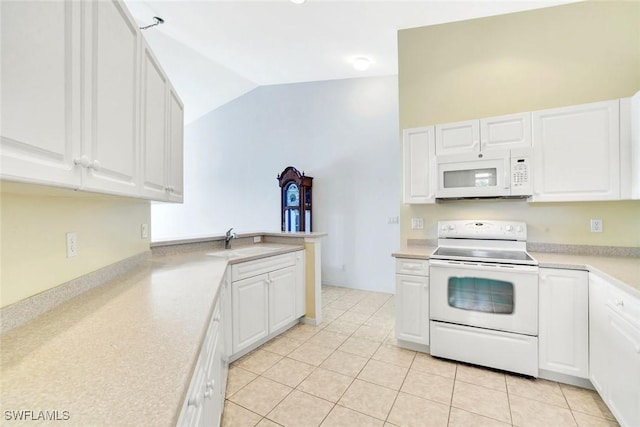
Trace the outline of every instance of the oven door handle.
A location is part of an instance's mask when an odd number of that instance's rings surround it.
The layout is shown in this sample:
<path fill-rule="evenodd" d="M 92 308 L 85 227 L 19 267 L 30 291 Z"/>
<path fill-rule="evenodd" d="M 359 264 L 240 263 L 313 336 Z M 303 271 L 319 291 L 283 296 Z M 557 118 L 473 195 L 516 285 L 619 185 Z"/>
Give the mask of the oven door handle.
<path fill-rule="evenodd" d="M 535 266 L 512 264 L 486 263 L 467 261 L 437 260 L 429 259 L 430 268 L 442 269 L 441 268 L 462 270 L 482 269 L 487 271 L 504 272 L 514 272 L 521 273 L 538 274 L 539 268 Z"/>

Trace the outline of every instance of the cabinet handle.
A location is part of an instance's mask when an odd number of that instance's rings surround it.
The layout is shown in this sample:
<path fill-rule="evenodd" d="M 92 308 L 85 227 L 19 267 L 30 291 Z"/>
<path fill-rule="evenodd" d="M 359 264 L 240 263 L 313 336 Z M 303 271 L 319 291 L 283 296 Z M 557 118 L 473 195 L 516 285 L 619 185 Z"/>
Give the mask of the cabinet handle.
<path fill-rule="evenodd" d="M 188 406 L 199 407 L 201 403 L 201 397 L 198 395 L 189 398 L 188 402 Z"/>
<path fill-rule="evenodd" d="M 85 155 L 83 155 L 79 158 L 74 159 L 74 164 L 90 169 L 99 170 L 101 169 L 101 163 L 97 160 L 92 161 Z"/>
<path fill-rule="evenodd" d="M 89 168 L 90 167 L 92 163 L 88 157 L 89 156 L 83 155 L 79 158 L 75 158 L 74 160 L 74 164 L 87 168 Z"/>

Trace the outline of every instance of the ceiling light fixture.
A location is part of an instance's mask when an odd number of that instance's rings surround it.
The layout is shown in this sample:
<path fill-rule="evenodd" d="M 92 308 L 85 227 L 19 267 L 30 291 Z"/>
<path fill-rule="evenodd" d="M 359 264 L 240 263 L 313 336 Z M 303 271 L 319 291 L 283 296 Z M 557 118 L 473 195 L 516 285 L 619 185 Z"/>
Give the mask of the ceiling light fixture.
<path fill-rule="evenodd" d="M 297 4 L 301 4 L 305 3 L 306 0 L 290 0 L 292 3 Z"/>
<path fill-rule="evenodd" d="M 352 62 L 354 69 L 358 70 L 359 71 L 363 71 L 368 70 L 371 64 L 371 60 L 369 58 L 363 57 L 356 57 Z"/>

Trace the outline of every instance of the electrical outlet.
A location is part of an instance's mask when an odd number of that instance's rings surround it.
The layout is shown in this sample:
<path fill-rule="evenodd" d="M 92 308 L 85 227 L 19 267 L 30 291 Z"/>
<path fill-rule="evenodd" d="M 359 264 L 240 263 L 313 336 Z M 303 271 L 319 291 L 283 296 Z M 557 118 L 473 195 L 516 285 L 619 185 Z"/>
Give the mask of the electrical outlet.
<path fill-rule="evenodd" d="M 254 236 L 253 238 L 253 242 L 256 243 L 260 243 L 262 241 L 262 237 L 260 236 Z"/>
<path fill-rule="evenodd" d="M 591 227 L 591 232 L 602 232 L 603 230 L 603 221 L 600 219 L 591 219 L 590 223 Z"/>
<path fill-rule="evenodd" d="M 77 236 L 75 232 L 70 232 L 66 233 L 66 240 L 67 258 L 75 257 L 77 254 Z"/>
<path fill-rule="evenodd" d="M 147 239 L 149 236 L 149 228 L 148 224 L 144 223 L 142 224 L 141 225 L 141 239 Z"/>
<path fill-rule="evenodd" d="M 388 224 L 399 224 L 399 217 L 395 216 L 396 217 L 388 217 Z"/>
<path fill-rule="evenodd" d="M 412 218 L 412 220 L 411 225 L 412 229 L 423 229 L 424 227 L 424 222 L 423 218 Z"/>

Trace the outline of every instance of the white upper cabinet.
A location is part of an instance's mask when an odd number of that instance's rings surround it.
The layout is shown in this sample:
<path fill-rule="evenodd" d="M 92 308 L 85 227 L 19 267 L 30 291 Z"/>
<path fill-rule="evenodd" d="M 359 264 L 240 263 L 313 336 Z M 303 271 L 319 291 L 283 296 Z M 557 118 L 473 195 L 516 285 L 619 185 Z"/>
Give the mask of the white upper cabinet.
<path fill-rule="evenodd" d="M 427 127 L 406 129 L 403 132 L 402 150 L 403 148 L 403 202 L 407 204 L 420 204 L 435 203 L 436 179 L 435 150 L 434 126 Z"/>
<path fill-rule="evenodd" d="M 520 113 L 502 116 L 437 125 L 435 127 L 436 154 L 441 155 L 480 152 L 496 149 L 505 150 L 503 149 L 523 148 L 531 146 L 531 113 Z"/>
<path fill-rule="evenodd" d="M 0 131 L 0 166 L 2 179 L 66 187 L 97 192 L 172 201 L 182 201 L 183 106 L 157 62 L 144 42 L 140 31 L 121 0 L 82 2 L 69 0 L 50 2 L 1 2 L 2 94 L 2 127 Z M 167 181 L 175 190 L 172 195 L 167 190 Z M 170 91 L 175 105 L 169 108 Z"/>
<path fill-rule="evenodd" d="M 169 118 L 168 127 L 169 143 L 168 147 L 169 151 L 169 162 L 167 167 L 168 197 L 168 201 L 178 202 L 182 202 L 184 190 L 183 177 L 183 142 L 184 126 L 183 122 L 184 118 L 184 106 L 174 90 L 169 90 Z"/>
<path fill-rule="evenodd" d="M 85 3 L 87 16 L 85 22 L 89 36 L 85 45 L 85 54 L 88 59 L 84 69 L 85 88 L 84 93 L 85 111 L 82 157 L 89 163 L 84 169 L 83 189 L 135 196 L 139 194 L 138 101 L 139 81 L 138 72 L 140 39 L 141 35 L 134 21 L 122 3 L 111 0 Z"/>
<path fill-rule="evenodd" d="M 480 120 L 480 135 L 481 151 L 485 151 L 495 149 L 511 149 L 531 147 L 531 114 L 527 112 L 483 119 Z"/>
<path fill-rule="evenodd" d="M 2 120 L 0 144 L 1 157 L 0 172 L 3 179 L 76 187 L 80 185 L 80 170 L 74 166 L 74 159 L 80 153 L 80 39 L 72 36 L 80 33 L 80 3 L 72 1 L 42 2 L 4 2 L 0 2 L 2 66 L 1 71 L 1 102 Z"/>
<path fill-rule="evenodd" d="M 143 40 L 142 71 L 142 95 L 141 124 L 142 196 L 157 200 L 177 202 L 183 202 L 183 121 L 184 111 L 183 104 L 156 60 L 147 43 Z"/>
<path fill-rule="evenodd" d="M 620 163 L 621 185 L 621 199 L 640 199 L 640 92 L 637 92 L 633 97 L 620 99 Z"/>
<path fill-rule="evenodd" d="M 615 200 L 620 199 L 619 100 L 608 101 L 532 112 L 532 139 L 534 150 L 534 192 L 533 201 L 566 201 Z"/>
<path fill-rule="evenodd" d="M 143 42 L 141 99 L 142 104 L 141 125 L 141 147 L 142 195 L 151 199 L 162 200 L 167 196 L 166 190 L 168 155 L 167 146 L 168 142 L 166 125 L 168 112 L 167 105 L 167 89 L 168 79 L 160 68 L 146 42 Z"/>
<path fill-rule="evenodd" d="M 477 152 L 480 152 L 480 129 L 478 120 L 471 120 L 467 121 L 435 125 L 436 139 L 436 151 L 437 155 Z"/>

